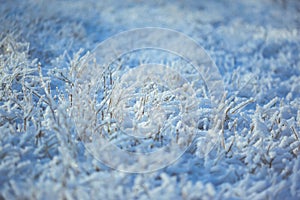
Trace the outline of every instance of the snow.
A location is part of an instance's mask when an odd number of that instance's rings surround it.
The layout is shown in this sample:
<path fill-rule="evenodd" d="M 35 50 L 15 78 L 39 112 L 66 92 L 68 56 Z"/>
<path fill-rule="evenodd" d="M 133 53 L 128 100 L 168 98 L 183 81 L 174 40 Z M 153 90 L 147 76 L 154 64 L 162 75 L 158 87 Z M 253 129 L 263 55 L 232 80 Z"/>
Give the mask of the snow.
<path fill-rule="evenodd" d="M 300 36 L 299 21 L 300 3 L 296 1 L 269 0 L 240 2 L 235 0 L 225 1 L 138 1 L 134 0 L 101 2 L 93 0 L 81 1 L 42 1 L 29 0 L 19 2 L 2 0 L 0 9 L 0 199 L 181 199 L 300 199 L 300 193 Z M 143 52 L 137 50 L 121 56 L 112 62 L 110 68 L 104 68 L 94 60 L 102 52 L 104 60 L 114 56 L 110 48 L 99 49 L 99 43 L 120 32 L 143 27 L 162 27 L 161 35 L 172 29 L 184 34 L 181 38 L 189 37 L 206 50 L 208 57 L 201 50 L 193 51 L 195 43 L 184 43 L 173 38 L 161 41 L 160 35 L 144 35 L 143 42 L 151 39 L 150 43 L 173 49 L 191 59 L 211 58 L 220 73 L 213 73 L 215 68 L 197 70 L 188 62 L 172 52 L 149 49 Z M 115 42 L 115 47 L 120 50 L 127 51 L 128 40 Z M 154 154 L 141 157 L 136 156 L 135 152 Z M 103 143 L 103 138 L 113 141 L 111 145 Z M 145 63 L 144 67 L 134 69 L 134 65 Z M 203 59 L 202 65 L 211 64 L 209 60 Z M 202 86 L 205 80 L 209 80 L 209 87 Z M 164 145 L 181 144 L 172 146 L 161 150 Z M 126 149 L 129 153 L 124 155 L 120 149 Z M 139 45 L 138 41 L 132 40 L 132 45 Z M 146 82 L 145 88 L 138 88 Z M 198 122 L 196 116 L 201 118 Z"/>

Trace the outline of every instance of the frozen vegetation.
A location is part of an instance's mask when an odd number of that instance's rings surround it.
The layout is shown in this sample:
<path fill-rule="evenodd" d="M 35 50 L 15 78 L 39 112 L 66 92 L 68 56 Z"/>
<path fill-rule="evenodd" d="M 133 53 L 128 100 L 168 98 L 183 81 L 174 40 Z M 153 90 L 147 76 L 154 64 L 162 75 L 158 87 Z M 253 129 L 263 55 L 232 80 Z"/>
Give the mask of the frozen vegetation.
<path fill-rule="evenodd" d="M 300 7 L 300 2 L 292 0 L 232 1 L 136 1 L 110 1 L 106 3 L 94 0 L 80 1 L 0 1 L 0 199 L 300 199 Z M 123 95 L 131 95 L 132 87 L 112 84 L 118 76 L 133 82 L 136 77 L 126 73 L 134 62 L 140 62 L 143 57 L 137 52 L 116 62 L 112 66 L 124 65 L 123 70 L 108 70 L 99 75 L 99 80 L 88 79 L 95 73 L 92 69 L 83 75 L 82 70 L 91 64 L 89 59 L 94 58 L 91 52 L 100 42 L 122 31 L 150 26 L 174 29 L 191 37 L 204 48 L 218 67 L 223 80 L 226 93 L 218 105 L 213 106 L 207 101 L 205 88 L 196 95 L 203 109 L 201 118 L 195 125 L 194 116 L 176 109 L 175 104 L 181 100 L 193 110 L 197 109 L 190 88 L 183 85 L 195 73 L 188 66 L 182 67 L 179 62 L 170 63 L 182 76 L 185 72 L 186 78 L 169 79 L 177 74 L 168 73 L 168 77 L 157 76 L 142 90 L 137 91 L 138 96 L 131 103 L 121 100 Z M 169 142 L 169 137 L 177 130 L 192 128 L 199 132 L 189 148 L 175 163 L 148 173 L 128 173 L 115 170 L 99 161 L 86 147 L 91 144 L 90 138 L 96 133 L 104 135 L 117 143 L 118 148 L 126 148 L 131 151 L 159 149 Z M 127 133 L 132 131 L 136 122 L 143 125 L 134 127 L 147 136 L 146 140 L 138 140 L 118 134 L 118 128 L 110 118 L 115 118 Z M 160 108 L 156 105 L 161 105 L 176 129 L 162 123 Z M 135 75 L 155 74 L 157 69 L 139 68 Z M 171 89 L 178 92 L 187 96 L 179 98 L 170 94 Z M 216 118 L 205 119 L 207 113 L 217 116 L 217 123 L 213 123 Z M 96 92 L 90 87 L 89 81 L 98 85 Z M 154 127 L 159 127 L 156 134 L 147 135 Z M 153 53 L 158 60 L 165 55 Z M 186 121 L 178 126 L 181 115 Z M 155 84 L 165 77 L 165 84 Z M 164 133 L 160 133 L 161 127 L 165 127 Z M 134 117 L 123 114 L 134 113 Z M 110 96 L 105 94 L 111 90 Z"/>

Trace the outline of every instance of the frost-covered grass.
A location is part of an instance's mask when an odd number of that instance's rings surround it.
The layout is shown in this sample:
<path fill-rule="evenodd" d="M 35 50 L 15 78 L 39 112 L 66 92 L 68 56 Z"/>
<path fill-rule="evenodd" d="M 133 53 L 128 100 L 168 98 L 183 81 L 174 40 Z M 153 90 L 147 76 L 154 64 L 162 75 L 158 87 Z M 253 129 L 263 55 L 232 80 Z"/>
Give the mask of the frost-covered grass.
<path fill-rule="evenodd" d="M 0 199 L 160 199 L 300 199 L 300 56 L 299 21 L 300 4 L 296 1 L 273 1 L 269 0 L 240 2 L 234 1 L 192 2 L 164 2 L 116 1 L 109 4 L 96 1 L 38 1 L 31 0 L 19 2 L 9 1 L 1 2 L 0 9 L 0 184 Z M 146 26 L 156 26 L 178 30 L 190 36 L 206 49 L 218 66 L 223 78 L 227 95 L 217 109 L 222 117 L 218 127 L 208 131 L 210 141 L 198 138 L 193 146 L 174 164 L 160 170 L 144 174 L 130 174 L 113 170 L 97 161 L 84 147 L 84 139 L 88 140 L 89 133 L 82 131 L 86 134 L 80 137 L 76 133 L 76 121 L 81 117 L 71 112 L 76 105 L 84 110 L 86 106 L 93 109 L 97 102 L 90 102 L 82 107 L 74 102 L 73 95 L 77 91 L 73 84 L 82 76 L 80 70 L 97 43 L 114 34 L 124 30 Z M 93 114 L 87 122 L 81 121 L 83 131 L 98 127 Z M 205 148 L 211 142 L 213 147 L 210 152 Z M 206 121 L 198 127 L 205 130 Z M 89 101 L 88 94 L 81 97 Z M 90 93 L 87 86 L 85 92 Z"/>

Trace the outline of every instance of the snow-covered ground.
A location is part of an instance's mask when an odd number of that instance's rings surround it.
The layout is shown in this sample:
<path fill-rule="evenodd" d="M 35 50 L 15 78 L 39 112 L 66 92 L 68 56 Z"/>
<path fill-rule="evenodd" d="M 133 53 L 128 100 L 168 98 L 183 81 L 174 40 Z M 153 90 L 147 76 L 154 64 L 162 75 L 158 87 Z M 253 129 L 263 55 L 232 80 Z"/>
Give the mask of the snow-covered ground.
<path fill-rule="evenodd" d="M 0 1 L 0 185 L 0 199 L 300 199 L 300 32 L 300 2 L 295 0 L 229 1 L 141 1 L 137 0 L 125 1 L 114 0 L 106 3 L 94 0 L 80 1 L 29 1 Z M 105 98 L 104 93 L 110 90 L 111 84 L 106 87 L 102 83 L 103 76 L 107 76 L 105 83 L 109 82 L 110 76 L 117 76 L 120 71 L 112 71 L 113 74 L 99 75 L 98 96 L 94 98 L 94 94 L 87 82 L 91 76 L 95 76 L 95 71 L 90 71 L 82 77 L 81 71 L 91 56 L 90 52 L 102 41 L 122 31 L 144 27 L 158 27 L 172 29 L 188 35 L 201 45 L 216 64 L 222 78 L 226 93 L 218 106 L 205 105 L 205 100 L 201 105 L 219 117 L 218 123 L 213 124 L 214 118 L 201 121 L 196 128 L 202 135 L 197 135 L 191 146 L 176 162 L 161 169 L 146 173 L 128 173 L 115 170 L 104 164 L 86 148 L 93 131 L 102 126 L 109 114 L 91 115 L 103 103 L 97 100 Z M 135 152 L 137 146 L 147 149 L 160 148 L 165 139 L 150 137 L 144 141 L 135 141 L 115 134 L 118 127 L 108 124 L 101 131 L 113 141 L 117 141 L 120 148 L 127 148 Z M 175 100 L 162 104 L 174 113 L 181 113 L 172 107 L 176 102 L 176 97 L 168 96 L 168 89 L 164 89 L 161 84 L 154 89 L 148 90 L 147 95 L 165 94 L 166 98 Z M 113 107 L 111 113 L 115 112 L 117 120 L 125 120 L 123 126 L 129 123 L 122 111 Z M 150 112 L 158 104 L 151 101 L 142 108 Z M 159 116 L 154 115 L 150 118 L 152 127 L 160 123 Z M 128 74 L 124 79 L 135 79 Z M 189 68 L 178 67 L 190 73 Z M 130 57 L 137 60 L 138 53 Z"/>

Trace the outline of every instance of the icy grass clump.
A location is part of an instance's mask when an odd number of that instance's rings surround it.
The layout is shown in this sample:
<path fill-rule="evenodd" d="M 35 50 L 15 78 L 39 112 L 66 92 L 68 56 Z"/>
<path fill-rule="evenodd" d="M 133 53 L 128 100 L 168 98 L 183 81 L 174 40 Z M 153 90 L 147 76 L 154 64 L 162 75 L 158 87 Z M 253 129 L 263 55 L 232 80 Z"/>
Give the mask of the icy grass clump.
<path fill-rule="evenodd" d="M 143 53 L 136 51 L 128 53 L 132 55 L 123 55 L 106 68 L 98 64 L 94 54 L 82 57 L 78 63 L 78 73 L 73 85 L 72 106 L 72 117 L 75 121 L 78 135 L 88 149 L 97 159 L 102 161 L 110 167 L 123 171 L 139 172 L 152 171 L 162 168 L 174 161 L 185 151 L 192 142 L 198 131 L 199 113 L 203 114 L 201 100 L 209 100 L 205 96 L 205 89 L 199 77 L 191 75 L 190 70 L 195 70 L 191 65 L 181 59 L 164 67 L 163 63 L 170 55 L 152 50 L 144 50 Z M 125 63 L 130 57 L 139 58 L 138 66 L 131 62 Z M 147 59 L 151 59 L 154 55 L 156 63 L 152 60 L 148 63 Z M 155 55 L 165 55 L 158 59 Z M 210 117 L 211 113 L 206 113 L 206 118 Z M 98 54 L 98 60 L 102 56 Z M 211 108 L 205 108 L 211 112 Z"/>

